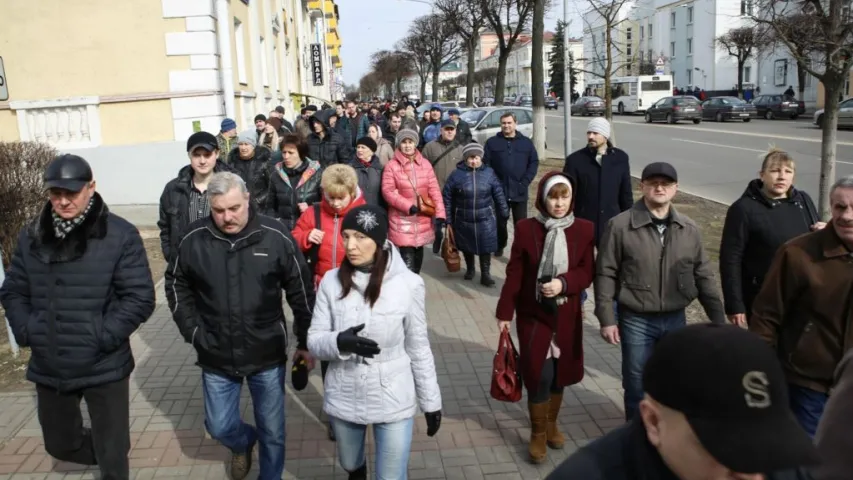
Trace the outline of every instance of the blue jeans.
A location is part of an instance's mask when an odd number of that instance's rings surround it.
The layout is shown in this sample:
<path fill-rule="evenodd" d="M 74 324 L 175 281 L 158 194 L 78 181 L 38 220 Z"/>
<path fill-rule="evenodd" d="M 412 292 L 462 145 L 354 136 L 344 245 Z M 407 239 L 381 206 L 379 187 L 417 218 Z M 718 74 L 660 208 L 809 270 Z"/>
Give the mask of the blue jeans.
<path fill-rule="evenodd" d="M 667 333 L 682 327 L 686 326 L 686 316 L 684 310 L 664 313 L 638 313 L 630 311 L 620 307 L 619 330 L 621 339 L 622 361 L 622 371 L 624 394 L 624 405 L 626 421 L 630 421 L 637 413 L 638 406 L 643 397 L 642 376 L 644 366 L 651 354 L 657 342 Z"/>
<path fill-rule="evenodd" d="M 815 434 L 820 420 L 828 400 L 828 395 L 805 387 L 789 384 L 788 388 L 789 392 L 789 405 L 795 417 L 804 430 L 813 438 Z"/>
<path fill-rule="evenodd" d="M 376 456 L 374 473 L 376 480 L 405 480 L 407 476 L 407 469 L 413 432 L 414 418 L 410 418 L 392 423 L 373 424 Z M 353 423 L 332 417 L 331 422 L 336 436 L 339 461 L 344 470 L 351 472 L 366 464 L 365 449 L 365 437 L 367 426 Z"/>
<path fill-rule="evenodd" d="M 234 453 L 246 453 L 257 441 L 259 445 L 258 453 L 259 461 L 259 480 L 280 480 L 283 474 L 285 458 L 285 427 L 284 392 L 285 370 L 280 366 L 245 377 L 252 399 L 256 428 L 241 421 L 240 408 L 240 396 L 242 388 L 243 378 L 227 376 L 218 373 L 206 372 L 202 373 L 205 414 L 205 426 L 210 435 Z"/>

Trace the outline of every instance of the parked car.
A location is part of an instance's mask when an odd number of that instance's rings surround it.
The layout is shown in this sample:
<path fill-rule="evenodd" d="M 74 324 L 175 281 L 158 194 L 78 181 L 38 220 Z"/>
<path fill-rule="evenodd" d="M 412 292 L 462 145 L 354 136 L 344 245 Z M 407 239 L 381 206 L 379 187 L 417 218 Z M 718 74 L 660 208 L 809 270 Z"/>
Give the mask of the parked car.
<path fill-rule="evenodd" d="M 798 118 L 800 111 L 800 103 L 793 97 L 781 94 L 769 94 L 756 96 L 751 102 L 756 108 L 758 116 L 771 120 L 778 117 L 794 119 Z"/>
<path fill-rule="evenodd" d="M 730 96 L 724 97 L 713 97 L 702 103 L 702 118 L 706 120 L 714 119 L 715 121 L 720 122 L 727 120 L 741 120 L 748 123 L 753 118 L 757 117 L 757 110 L 755 106 L 744 101 L 739 98 Z"/>
<path fill-rule="evenodd" d="M 441 107 L 443 112 L 445 112 L 451 108 L 456 108 L 460 110 L 465 108 L 465 101 L 447 101 L 443 102 L 437 102 Z M 427 102 L 420 105 L 416 110 L 416 118 L 420 119 L 425 111 L 429 110 L 435 102 Z M 478 106 L 475 102 L 474 107 Z"/>
<path fill-rule="evenodd" d="M 838 128 L 846 128 L 853 127 L 853 98 L 844 99 L 839 105 L 838 122 Z M 821 129 L 823 125 L 824 115 L 824 109 L 819 109 L 814 114 L 813 119 L 813 123 Z"/>
<path fill-rule="evenodd" d="M 474 139 L 482 145 L 490 138 L 496 135 L 500 130 L 500 117 L 507 112 L 511 112 L 515 115 L 518 124 L 517 130 L 526 136 L 532 138 L 533 132 L 533 113 L 532 108 L 509 106 L 502 107 L 481 107 L 469 109 L 461 114 L 461 119 L 467 122 L 470 126 Z"/>
<path fill-rule="evenodd" d="M 558 108 L 558 101 L 556 98 L 549 96 L 551 95 L 546 95 L 544 103 L 545 108 L 548 109 L 552 109 L 557 110 Z"/>
<path fill-rule="evenodd" d="M 702 113 L 703 109 L 698 100 L 692 96 L 685 95 L 683 96 L 674 96 L 662 98 L 647 109 L 644 116 L 646 123 L 650 123 L 662 120 L 672 124 L 682 120 L 692 120 L 694 124 L 699 124 L 702 120 Z"/>
<path fill-rule="evenodd" d="M 605 102 L 602 98 L 595 96 L 583 96 L 570 105 L 570 115 L 577 115 L 588 116 L 593 115 L 603 115 Z"/>
<path fill-rule="evenodd" d="M 517 100 L 515 105 L 517 106 L 528 107 L 532 107 L 533 105 L 533 99 L 531 95 L 521 95 Z"/>

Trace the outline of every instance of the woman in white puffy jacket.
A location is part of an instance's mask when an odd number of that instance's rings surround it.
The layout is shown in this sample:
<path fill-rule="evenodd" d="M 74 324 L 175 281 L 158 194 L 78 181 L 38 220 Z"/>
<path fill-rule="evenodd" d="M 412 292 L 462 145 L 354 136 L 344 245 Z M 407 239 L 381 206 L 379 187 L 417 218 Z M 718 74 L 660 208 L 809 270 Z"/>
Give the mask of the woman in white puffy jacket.
<path fill-rule="evenodd" d="M 330 362 L 324 384 L 324 410 L 329 417 L 336 436 L 339 461 L 351 479 L 367 479 L 365 437 L 367 425 L 373 425 L 376 445 L 375 478 L 385 480 L 401 480 L 406 478 L 415 415 L 419 406 L 425 414 L 429 436 L 435 435 L 441 424 L 441 398 L 428 336 L 425 306 L 425 288 L 422 278 L 408 269 L 396 247 L 387 242 L 388 220 L 384 210 L 374 205 L 365 205 L 353 209 L 345 216 L 341 228 L 346 257 L 339 268 L 326 272 L 318 288 L 314 313 L 308 335 L 308 348 L 316 358 Z"/>

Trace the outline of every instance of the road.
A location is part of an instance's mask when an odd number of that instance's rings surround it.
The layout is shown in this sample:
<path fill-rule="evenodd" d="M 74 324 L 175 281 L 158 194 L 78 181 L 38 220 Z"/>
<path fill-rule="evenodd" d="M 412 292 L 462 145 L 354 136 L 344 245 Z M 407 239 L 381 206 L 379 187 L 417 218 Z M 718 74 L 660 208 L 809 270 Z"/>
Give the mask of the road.
<path fill-rule="evenodd" d="M 820 169 L 821 131 L 806 118 L 795 121 L 754 119 L 749 123 L 704 121 L 699 125 L 684 123 L 672 125 L 658 123 L 646 124 L 641 116 L 614 116 L 615 144 L 630 154 L 632 173 L 638 176 L 646 164 L 655 161 L 668 161 L 677 168 L 681 190 L 727 204 L 737 199 L 743 192 L 748 181 L 757 176 L 763 154 L 772 145 L 787 150 L 795 158 L 797 172 L 794 184 L 810 193 L 817 203 Z M 558 112 L 550 111 L 546 114 L 548 152 L 563 157 L 563 107 Z M 838 131 L 837 176 L 853 175 L 853 131 Z M 591 117 L 572 117 L 573 149 L 582 148 L 585 144 L 586 127 Z"/>

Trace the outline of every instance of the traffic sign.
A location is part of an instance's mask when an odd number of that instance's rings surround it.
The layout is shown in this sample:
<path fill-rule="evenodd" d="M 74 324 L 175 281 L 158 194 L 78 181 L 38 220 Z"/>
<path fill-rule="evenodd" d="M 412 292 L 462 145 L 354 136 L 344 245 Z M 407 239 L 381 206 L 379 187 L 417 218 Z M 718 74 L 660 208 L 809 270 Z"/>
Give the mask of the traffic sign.
<path fill-rule="evenodd" d="M 659 57 L 656 62 L 656 66 L 664 66 L 665 64 L 665 59 L 664 61 L 663 57 Z"/>
<path fill-rule="evenodd" d="M 5 101 L 9 99 L 8 89 L 7 78 L 5 73 L 3 61 L 2 57 L 0 57 L 0 101 Z"/>

